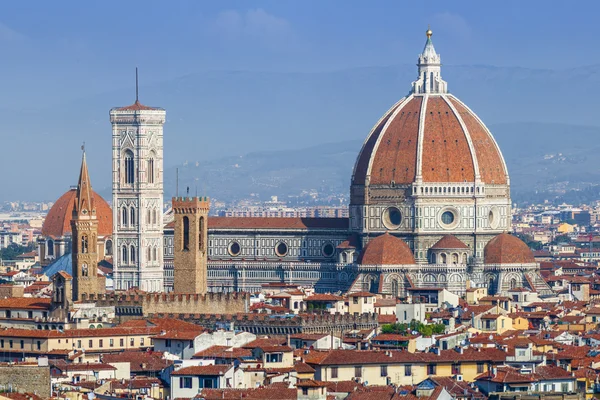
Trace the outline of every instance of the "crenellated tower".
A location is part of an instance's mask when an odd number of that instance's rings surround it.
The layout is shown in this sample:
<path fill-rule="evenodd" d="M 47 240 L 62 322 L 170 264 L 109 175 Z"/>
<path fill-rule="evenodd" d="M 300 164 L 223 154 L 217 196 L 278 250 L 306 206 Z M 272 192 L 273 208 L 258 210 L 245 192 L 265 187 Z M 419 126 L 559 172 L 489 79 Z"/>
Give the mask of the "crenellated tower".
<path fill-rule="evenodd" d="M 73 276 L 72 287 L 73 301 L 79 301 L 81 294 L 92 294 L 103 293 L 105 289 L 104 277 L 98 275 L 97 268 L 99 260 L 97 243 L 98 237 L 98 223 L 94 198 L 84 151 L 76 194 L 71 223 L 72 237 L 72 254 Z"/>
<path fill-rule="evenodd" d="M 203 294 L 207 293 L 207 260 L 208 234 L 207 221 L 210 204 L 208 197 L 177 197 L 172 200 L 175 227 L 174 232 L 174 293 Z"/>
<path fill-rule="evenodd" d="M 125 290 L 136 287 L 149 292 L 163 292 L 163 127 L 166 116 L 165 109 L 146 106 L 140 103 L 137 94 L 137 70 L 136 72 L 136 102 L 129 106 L 110 109 L 110 118 L 112 126 L 113 172 L 112 203 L 113 217 L 114 262 L 115 290 Z"/>

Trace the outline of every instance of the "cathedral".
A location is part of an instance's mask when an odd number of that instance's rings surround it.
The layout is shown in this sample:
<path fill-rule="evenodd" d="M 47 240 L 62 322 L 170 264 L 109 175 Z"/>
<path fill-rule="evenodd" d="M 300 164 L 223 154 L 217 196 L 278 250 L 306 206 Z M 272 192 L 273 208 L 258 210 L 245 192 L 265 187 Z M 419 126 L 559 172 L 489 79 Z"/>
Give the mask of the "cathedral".
<path fill-rule="evenodd" d="M 543 295 L 551 292 L 542 278 L 532 253 L 525 243 L 508 233 L 511 229 L 510 179 L 502 153 L 490 131 L 472 110 L 450 93 L 441 73 L 441 58 L 434 48 L 431 30 L 427 30 L 425 47 L 418 57 L 417 76 L 408 94 L 391 107 L 377 122 L 367 136 L 355 162 L 350 189 L 349 218 L 267 218 L 209 217 L 209 199 L 173 199 L 173 209 L 163 215 L 163 127 L 166 115 L 163 109 L 142 105 L 137 98 L 133 105 L 110 110 L 112 129 L 112 210 L 107 211 L 102 199 L 97 200 L 97 217 L 101 226 L 108 213 L 113 228 L 103 231 L 103 243 L 109 243 L 116 290 L 140 289 L 149 292 L 172 291 L 175 280 L 187 284 L 185 277 L 174 273 L 175 254 L 185 254 L 190 245 L 206 258 L 206 271 L 188 271 L 190 290 L 197 292 L 258 292 L 263 285 L 273 282 L 314 287 L 319 292 L 364 291 L 404 297 L 410 290 L 444 288 L 461 295 L 469 287 L 485 287 L 490 294 L 506 294 L 510 289 L 523 287 Z M 181 216 L 182 204 L 193 203 L 198 216 L 192 230 Z M 39 238 L 41 260 L 49 265 L 57 256 L 48 254 L 48 236 Z M 198 230 L 207 233 L 206 243 L 189 243 Z M 63 235 L 65 252 L 69 251 L 68 235 Z M 48 216 L 66 213 L 53 207 Z M 48 218 L 43 226 L 54 223 Z"/>

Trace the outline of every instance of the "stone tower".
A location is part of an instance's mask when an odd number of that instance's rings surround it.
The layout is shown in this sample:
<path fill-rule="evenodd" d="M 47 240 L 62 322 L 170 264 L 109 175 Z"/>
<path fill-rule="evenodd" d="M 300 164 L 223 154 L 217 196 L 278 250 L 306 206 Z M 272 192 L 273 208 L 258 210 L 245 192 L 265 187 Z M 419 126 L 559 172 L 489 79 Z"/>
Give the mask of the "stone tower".
<path fill-rule="evenodd" d="M 210 204 L 208 197 L 179 197 L 172 200 L 175 227 L 174 232 L 174 293 L 203 294 L 207 293 L 207 241 L 208 237 L 207 220 Z"/>
<path fill-rule="evenodd" d="M 163 128 L 166 116 L 164 109 L 142 105 L 137 98 L 137 72 L 136 75 L 136 102 L 129 106 L 110 109 L 110 118 L 112 125 L 113 172 L 112 201 L 113 216 L 114 270 L 116 290 L 125 290 L 134 287 L 151 292 L 163 291 Z"/>
<path fill-rule="evenodd" d="M 73 277 L 72 287 L 73 301 L 81 300 L 81 294 L 92 294 L 103 293 L 105 289 L 104 277 L 98 276 L 97 269 L 99 259 L 97 242 L 98 236 L 98 223 L 95 203 L 87 166 L 85 152 L 83 154 L 80 174 L 75 198 L 71 223 L 72 237 L 72 255 Z"/>

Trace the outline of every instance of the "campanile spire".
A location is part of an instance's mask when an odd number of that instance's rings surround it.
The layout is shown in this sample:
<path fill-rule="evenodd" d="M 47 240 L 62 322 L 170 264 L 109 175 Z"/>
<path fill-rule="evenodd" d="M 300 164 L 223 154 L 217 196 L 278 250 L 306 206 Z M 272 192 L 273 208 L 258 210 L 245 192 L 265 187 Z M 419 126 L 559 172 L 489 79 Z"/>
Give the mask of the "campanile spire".
<path fill-rule="evenodd" d="M 423 51 L 419 56 L 417 65 L 419 75 L 417 80 L 412 83 L 412 93 L 417 94 L 440 94 L 447 93 L 447 84 L 441 77 L 441 58 L 435 49 L 431 38 L 433 34 L 432 30 L 429 27 L 426 33 L 427 39 Z"/>
<path fill-rule="evenodd" d="M 74 217 L 89 217 L 87 218 L 95 217 L 96 212 L 93 195 L 86 158 L 85 148 L 82 145 L 82 160 L 75 201 L 75 205 L 73 209 Z"/>

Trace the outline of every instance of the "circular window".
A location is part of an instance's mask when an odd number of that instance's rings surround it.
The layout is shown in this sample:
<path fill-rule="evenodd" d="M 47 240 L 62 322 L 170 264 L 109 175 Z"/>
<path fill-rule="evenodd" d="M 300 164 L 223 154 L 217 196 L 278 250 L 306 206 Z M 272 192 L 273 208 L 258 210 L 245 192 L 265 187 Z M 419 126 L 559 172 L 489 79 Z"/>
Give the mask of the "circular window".
<path fill-rule="evenodd" d="M 454 222 L 455 218 L 454 213 L 450 211 L 444 211 L 441 216 L 441 220 L 444 225 L 450 225 Z"/>
<path fill-rule="evenodd" d="M 228 249 L 229 254 L 234 257 L 239 255 L 241 251 L 241 247 L 239 243 L 236 241 L 234 241 L 230 243 Z"/>
<path fill-rule="evenodd" d="M 386 228 L 391 229 L 395 229 L 399 228 L 402 221 L 402 215 L 400 210 L 396 207 L 389 207 L 384 211 L 383 216 L 383 223 Z"/>
<path fill-rule="evenodd" d="M 276 255 L 280 256 L 281 257 L 286 256 L 288 252 L 288 247 L 286 243 L 284 242 L 280 242 L 276 245 L 275 250 Z"/>
<path fill-rule="evenodd" d="M 334 255 L 335 249 L 332 243 L 327 243 L 323 246 L 322 250 L 322 254 L 326 257 L 330 257 Z"/>

